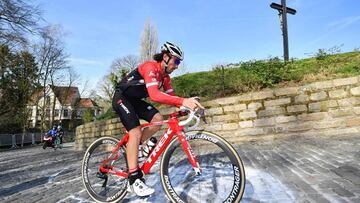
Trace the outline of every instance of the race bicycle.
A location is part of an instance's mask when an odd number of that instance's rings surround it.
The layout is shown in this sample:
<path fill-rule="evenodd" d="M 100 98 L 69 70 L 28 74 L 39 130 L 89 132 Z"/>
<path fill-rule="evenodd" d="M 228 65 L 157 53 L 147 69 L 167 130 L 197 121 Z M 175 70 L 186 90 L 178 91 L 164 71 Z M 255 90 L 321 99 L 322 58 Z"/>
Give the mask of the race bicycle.
<path fill-rule="evenodd" d="M 217 134 L 201 130 L 189 130 L 195 128 L 199 123 L 201 118 L 206 122 L 203 108 L 196 111 L 184 108 L 169 115 L 169 119 L 161 122 L 148 123 L 140 125 L 143 129 L 151 126 L 168 124 L 168 127 L 146 159 L 141 167 L 144 175 L 148 174 L 150 170 L 161 154 L 164 153 L 160 162 L 160 177 L 162 186 L 168 198 L 173 202 L 240 202 L 245 189 L 245 173 L 242 161 L 235 149 L 224 139 Z M 127 193 L 129 171 L 126 158 L 126 146 L 129 136 L 128 132 L 124 130 L 125 134 L 121 140 L 111 137 L 103 137 L 96 140 L 89 146 L 85 153 L 82 163 L 82 177 L 83 183 L 89 195 L 97 202 L 117 202 L 123 199 Z M 181 120 L 179 119 L 187 115 L 187 119 Z M 195 125 L 188 127 L 186 126 L 194 123 L 196 121 Z"/>
<path fill-rule="evenodd" d="M 61 139 L 59 135 L 55 135 L 53 138 L 51 135 L 45 134 L 43 138 L 44 143 L 43 144 L 43 149 L 46 149 L 48 147 L 52 147 L 55 151 L 58 148 L 62 149 Z"/>

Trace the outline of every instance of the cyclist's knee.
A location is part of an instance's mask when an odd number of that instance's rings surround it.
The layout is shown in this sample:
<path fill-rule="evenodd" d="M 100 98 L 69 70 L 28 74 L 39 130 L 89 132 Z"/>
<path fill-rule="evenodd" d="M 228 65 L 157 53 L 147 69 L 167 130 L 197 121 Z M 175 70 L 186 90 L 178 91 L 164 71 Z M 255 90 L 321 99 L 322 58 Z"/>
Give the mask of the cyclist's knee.
<path fill-rule="evenodd" d="M 134 137 L 136 138 L 140 141 L 142 134 L 140 126 L 139 126 L 137 127 L 136 127 L 132 129 L 129 131 L 129 135 L 132 139 Z"/>
<path fill-rule="evenodd" d="M 153 117 L 151 121 L 152 123 L 155 122 L 159 122 L 163 121 L 163 117 L 160 113 L 156 113 Z M 153 129 L 157 131 L 161 129 L 161 126 L 152 126 L 152 130 Z"/>
<path fill-rule="evenodd" d="M 163 117 L 160 113 L 156 113 L 153 117 L 151 121 L 152 122 L 158 122 L 163 121 Z"/>

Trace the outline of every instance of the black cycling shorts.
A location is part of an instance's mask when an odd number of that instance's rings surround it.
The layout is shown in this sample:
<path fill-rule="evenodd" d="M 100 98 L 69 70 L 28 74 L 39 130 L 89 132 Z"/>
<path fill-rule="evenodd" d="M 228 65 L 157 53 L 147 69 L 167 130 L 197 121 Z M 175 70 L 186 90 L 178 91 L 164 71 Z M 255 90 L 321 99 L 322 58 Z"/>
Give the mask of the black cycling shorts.
<path fill-rule="evenodd" d="M 159 112 L 155 107 L 141 99 L 125 97 L 120 91 L 115 91 L 113 98 L 112 103 L 113 108 L 119 116 L 125 128 L 129 131 L 134 128 L 140 126 L 139 118 L 146 120 L 147 122 L 151 122 L 152 119 L 155 114 Z"/>

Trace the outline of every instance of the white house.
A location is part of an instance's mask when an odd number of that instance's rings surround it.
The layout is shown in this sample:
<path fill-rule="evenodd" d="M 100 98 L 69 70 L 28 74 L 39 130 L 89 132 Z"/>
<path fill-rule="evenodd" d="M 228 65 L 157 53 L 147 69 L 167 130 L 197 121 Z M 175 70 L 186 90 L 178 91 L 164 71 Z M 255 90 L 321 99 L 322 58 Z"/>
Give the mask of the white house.
<path fill-rule="evenodd" d="M 89 98 L 81 98 L 79 92 L 78 87 L 59 86 L 55 86 L 47 85 L 45 91 L 45 97 L 44 94 L 44 89 L 42 88 L 35 92 L 32 96 L 28 106 L 29 112 L 29 119 L 28 117 L 29 127 L 32 128 L 39 127 L 40 122 L 35 122 L 41 120 L 41 114 L 43 106 L 45 106 L 45 119 L 49 122 L 51 118 L 54 114 L 54 121 L 57 123 L 67 121 L 74 119 L 77 120 L 81 120 L 81 117 L 84 111 L 88 109 L 92 109 L 94 113 L 94 117 L 102 113 L 102 109 L 93 101 Z M 56 105 L 53 112 L 53 107 L 54 103 Z M 45 99 L 45 105 L 43 104 Z"/>

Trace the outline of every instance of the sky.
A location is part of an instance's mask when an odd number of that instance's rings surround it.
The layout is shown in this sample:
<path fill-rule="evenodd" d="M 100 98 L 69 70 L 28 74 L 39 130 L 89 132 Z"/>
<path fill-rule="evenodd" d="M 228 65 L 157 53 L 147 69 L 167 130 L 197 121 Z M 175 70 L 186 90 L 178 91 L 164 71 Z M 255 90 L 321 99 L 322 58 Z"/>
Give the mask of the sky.
<path fill-rule="evenodd" d="M 186 72 L 194 72 L 211 70 L 214 65 L 232 63 L 256 59 L 265 59 L 276 56 L 283 58 L 283 45 L 278 12 L 268 6 L 273 2 L 280 4 L 281 0 L 254 0 L 250 1 L 232 0 L 184 0 L 180 1 L 142 0 L 121 1 L 117 0 L 35 0 L 34 2 L 39 5 L 43 12 L 44 24 L 60 24 L 66 33 L 65 42 L 70 64 L 84 81 L 89 80 L 88 87 L 95 88 L 97 83 L 110 71 L 110 66 L 113 60 L 130 54 L 139 55 L 140 51 L 140 38 L 146 21 L 150 19 L 151 23 L 156 26 L 158 35 L 159 47 L 166 41 L 171 41 L 183 48 L 185 57 L 184 62 Z M 289 54 L 291 58 L 307 58 L 314 54 L 319 48 L 328 49 L 339 45 L 344 53 L 360 47 L 360 0 L 287 0 L 287 6 L 297 10 L 296 15 L 288 15 Z"/>

